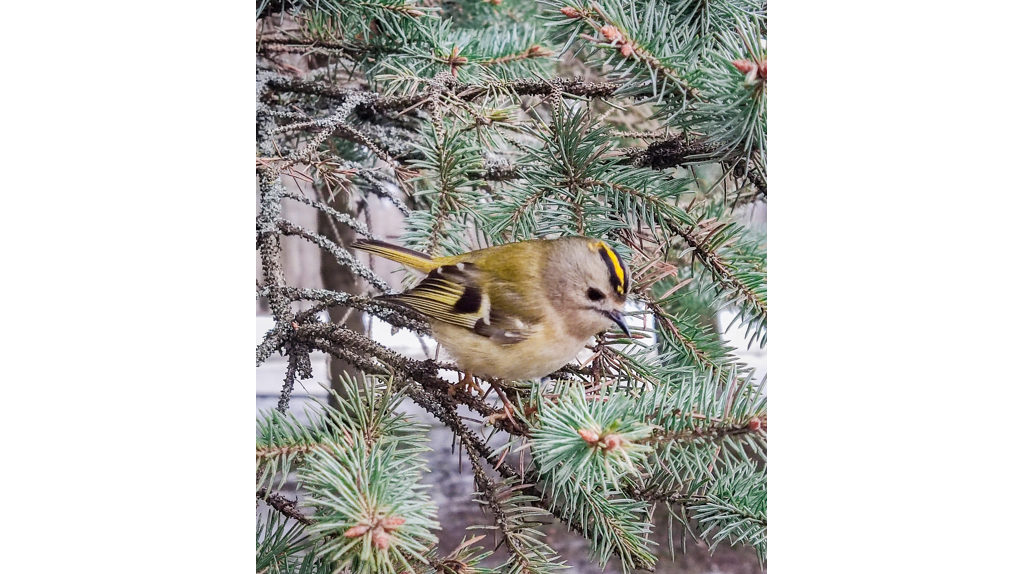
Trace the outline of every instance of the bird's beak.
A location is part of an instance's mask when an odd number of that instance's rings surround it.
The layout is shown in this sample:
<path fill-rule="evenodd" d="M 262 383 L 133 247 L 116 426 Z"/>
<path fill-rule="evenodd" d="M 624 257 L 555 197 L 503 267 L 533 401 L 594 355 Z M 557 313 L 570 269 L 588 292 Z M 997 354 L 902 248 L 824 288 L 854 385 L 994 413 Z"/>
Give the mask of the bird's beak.
<path fill-rule="evenodd" d="M 625 320 L 624 315 L 620 311 L 616 310 L 606 311 L 605 314 L 611 319 L 620 327 L 627 337 L 631 337 L 631 334 Z"/>

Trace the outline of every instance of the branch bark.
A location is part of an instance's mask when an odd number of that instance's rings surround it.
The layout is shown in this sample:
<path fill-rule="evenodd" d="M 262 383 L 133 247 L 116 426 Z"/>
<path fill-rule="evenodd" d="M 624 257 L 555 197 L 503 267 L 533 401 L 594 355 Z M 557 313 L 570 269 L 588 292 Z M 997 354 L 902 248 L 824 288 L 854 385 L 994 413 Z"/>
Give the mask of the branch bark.
<path fill-rule="evenodd" d="M 286 498 L 277 493 L 268 493 L 266 488 L 259 488 L 256 493 L 256 497 L 263 500 L 270 506 L 279 512 L 290 518 L 307 526 L 313 524 L 312 520 L 300 512 L 297 507 L 297 500 L 293 501 Z"/>

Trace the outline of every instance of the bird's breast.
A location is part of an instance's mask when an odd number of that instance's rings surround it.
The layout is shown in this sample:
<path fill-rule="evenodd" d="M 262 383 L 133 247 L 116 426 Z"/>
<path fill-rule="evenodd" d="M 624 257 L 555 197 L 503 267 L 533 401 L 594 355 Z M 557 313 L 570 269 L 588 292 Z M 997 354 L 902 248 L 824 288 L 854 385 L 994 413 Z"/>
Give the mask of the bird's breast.
<path fill-rule="evenodd" d="M 586 344 L 587 338 L 581 339 L 567 333 L 557 325 L 543 322 L 523 341 L 512 344 L 502 344 L 463 328 L 439 322 L 432 325 L 435 337 L 448 354 L 453 358 L 462 369 L 479 375 L 514 380 L 539 378 L 557 370 L 574 359 Z"/>

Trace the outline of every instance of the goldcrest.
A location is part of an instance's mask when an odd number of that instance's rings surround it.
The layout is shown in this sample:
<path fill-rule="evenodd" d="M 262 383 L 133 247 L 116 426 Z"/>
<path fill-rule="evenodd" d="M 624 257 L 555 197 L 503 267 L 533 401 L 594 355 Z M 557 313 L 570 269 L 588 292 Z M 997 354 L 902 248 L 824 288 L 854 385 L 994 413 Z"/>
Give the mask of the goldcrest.
<path fill-rule="evenodd" d="M 428 276 L 413 288 L 401 294 L 380 297 L 418 311 L 428 319 L 436 339 L 463 370 L 478 375 L 514 380 L 536 378 L 552 373 L 572 361 L 592 336 L 616 323 L 628 336 L 629 332 L 622 313 L 630 285 L 629 269 L 621 256 L 604 241 L 583 237 L 566 237 L 549 240 L 531 240 L 490 247 L 450 257 L 432 257 L 406 248 L 372 240 L 357 241 L 353 247 L 390 259 Z"/>

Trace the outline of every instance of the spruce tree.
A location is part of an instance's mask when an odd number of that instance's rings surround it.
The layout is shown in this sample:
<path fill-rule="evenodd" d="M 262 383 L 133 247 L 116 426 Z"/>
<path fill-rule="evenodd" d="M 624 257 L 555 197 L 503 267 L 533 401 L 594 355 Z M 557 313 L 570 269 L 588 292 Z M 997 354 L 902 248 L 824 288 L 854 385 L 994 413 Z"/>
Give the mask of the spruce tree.
<path fill-rule="evenodd" d="M 554 520 L 590 539 L 593 559 L 602 565 L 618 555 L 624 571 L 671 569 L 655 559 L 651 531 L 674 528 L 709 545 L 750 545 L 764 563 L 767 543 L 767 380 L 744 364 L 710 319 L 727 308 L 753 348 L 767 344 L 766 247 L 764 235 L 744 225 L 740 216 L 767 197 L 767 3 L 757 0 L 648 0 L 630 3 L 576 0 L 319 0 L 257 1 L 257 243 L 263 270 L 256 294 L 267 299 L 275 324 L 257 348 L 257 367 L 275 352 L 288 357 L 279 408 L 257 416 L 257 499 L 272 509 L 257 520 L 257 572 L 485 572 L 495 539 L 509 556 L 496 572 L 554 572 L 567 568 L 538 528 Z M 347 327 L 317 319 L 322 310 L 344 308 L 429 337 L 423 316 L 372 296 L 395 290 L 346 248 L 338 233 L 304 228 L 281 217 L 282 202 L 304 202 L 356 236 L 379 239 L 363 212 L 339 209 L 329 199 L 342 191 L 357 199 L 378 196 L 404 213 L 404 246 L 437 256 L 530 238 L 581 235 L 604 239 L 628 260 L 633 276 L 631 313 L 639 325 L 630 339 L 612 329 L 592 341 L 589 358 L 536 381 L 497 381 L 514 407 L 511 420 L 496 397 L 451 389 L 453 363 L 408 358 Z M 448 428 L 474 476 L 482 523 L 452 552 L 437 551 L 438 508 L 424 491 L 426 429 L 395 411 L 403 401 L 415 402 Z M 285 235 L 307 239 L 369 286 L 369 294 L 288 286 L 281 266 L 281 240 Z M 310 354 L 316 350 L 345 361 L 358 375 L 340 377 L 334 400 L 297 417 L 288 400 L 295 382 L 311 377 Z M 315 199 L 288 192 L 281 179 L 293 177 L 312 182 L 323 193 Z M 303 494 L 300 504 L 279 494 L 288 480 Z M 310 71 L 301 73 L 283 56 L 306 55 Z M 477 424 L 459 415 L 466 407 L 484 422 Z"/>

